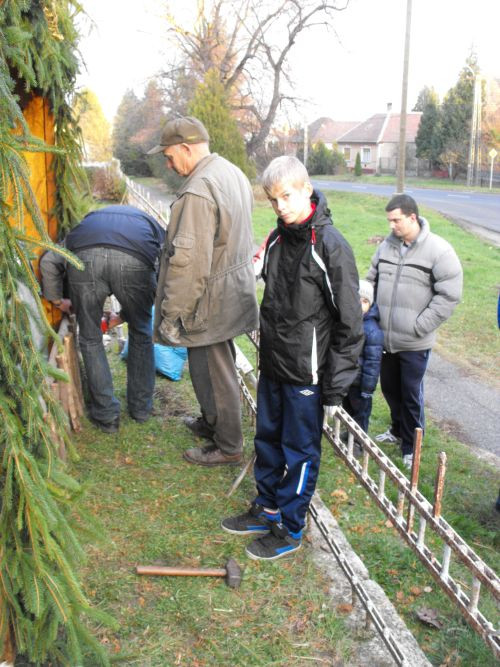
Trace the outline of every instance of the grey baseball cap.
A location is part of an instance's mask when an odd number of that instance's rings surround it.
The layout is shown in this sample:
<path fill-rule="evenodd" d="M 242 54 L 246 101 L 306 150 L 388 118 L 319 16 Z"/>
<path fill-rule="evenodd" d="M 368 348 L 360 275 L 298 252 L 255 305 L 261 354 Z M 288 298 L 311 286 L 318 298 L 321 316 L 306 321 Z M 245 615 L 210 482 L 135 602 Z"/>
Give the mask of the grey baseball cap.
<path fill-rule="evenodd" d="M 160 140 L 160 144 L 149 150 L 146 154 L 150 155 L 162 152 L 166 147 L 181 143 L 194 144 L 205 142 L 209 142 L 209 136 L 207 131 L 203 124 L 196 118 L 188 116 L 168 121 L 165 125 L 162 132 Z"/>

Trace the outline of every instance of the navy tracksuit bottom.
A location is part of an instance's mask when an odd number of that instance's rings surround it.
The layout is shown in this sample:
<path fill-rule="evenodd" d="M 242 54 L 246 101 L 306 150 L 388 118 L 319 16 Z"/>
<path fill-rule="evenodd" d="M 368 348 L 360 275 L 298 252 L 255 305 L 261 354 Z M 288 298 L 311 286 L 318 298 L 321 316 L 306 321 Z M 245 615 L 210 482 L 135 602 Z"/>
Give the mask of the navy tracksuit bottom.
<path fill-rule="evenodd" d="M 413 441 L 415 427 L 425 428 L 423 380 L 431 350 L 423 350 L 421 351 L 405 351 L 393 353 L 385 352 L 382 357 L 380 379 L 382 392 L 390 408 L 392 424 L 391 432 L 402 440 L 402 456 L 413 453 Z"/>
<path fill-rule="evenodd" d="M 315 489 L 320 465 L 323 412 L 320 389 L 317 385 L 297 386 L 273 381 L 261 374 L 259 380 L 257 396 L 257 418 L 255 442 L 256 460 L 254 472 L 258 494 L 254 501 L 270 509 L 279 509 L 281 513 L 281 520 L 291 533 L 298 533 L 304 528 L 306 512 Z"/>

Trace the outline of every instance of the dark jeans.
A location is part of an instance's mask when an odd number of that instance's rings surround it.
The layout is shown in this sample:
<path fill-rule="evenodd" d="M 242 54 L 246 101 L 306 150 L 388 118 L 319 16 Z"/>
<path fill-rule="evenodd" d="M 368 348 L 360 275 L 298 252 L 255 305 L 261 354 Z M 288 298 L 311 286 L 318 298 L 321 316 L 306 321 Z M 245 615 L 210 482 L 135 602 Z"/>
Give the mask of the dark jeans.
<path fill-rule="evenodd" d="M 369 421 L 372 409 L 372 397 L 365 397 L 361 396 L 360 386 L 351 386 L 346 396 L 343 401 L 343 407 L 348 413 L 362 429 L 366 433 L 368 433 Z"/>
<path fill-rule="evenodd" d="M 402 455 L 413 453 L 413 441 L 415 428 L 425 428 L 423 380 L 431 350 L 390 353 L 384 353 L 382 358 L 380 379 L 382 392 L 390 408 L 392 424 L 391 432 L 402 440 Z"/>
<path fill-rule="evenodd" d="M 104 303 L 107 296 L 114 294 L 121 304 L 121 317 L 128 322 L 129 348 L 127 363 L 127 403 L 130 414 L 135 417 L 145 417 L 151 412 L 155 375 L 151 314 L 156 285 L 155 271 L 133 256 L 113 248 L 93 247 L 76 253 L 85 265 L 85 269 L 80 271 L 68 264 L 68 279 L 71 298 L 79 328 L 79 342 L 85 368 L 90 396 L 89 416 L 103 423 L 110 423 L 120 413 L 120 403 L 114 395 L 111 374 L 102 340 L 101 321 Z"/>

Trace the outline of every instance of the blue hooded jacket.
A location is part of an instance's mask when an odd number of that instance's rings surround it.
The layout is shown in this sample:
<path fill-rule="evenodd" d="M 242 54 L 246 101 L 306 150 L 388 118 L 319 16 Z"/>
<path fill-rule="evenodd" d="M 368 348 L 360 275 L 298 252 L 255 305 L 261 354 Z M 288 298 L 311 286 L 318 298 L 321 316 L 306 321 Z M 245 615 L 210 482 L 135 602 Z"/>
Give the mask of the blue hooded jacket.
<path fill-rule="evenodd" d="M 365 340 L 362 352 L 359 360 L 360 370 L 357 378 L 354 384 L 359 386 L 361 394 L 372 395 L 376 388 L 380 372 L 384 341 L 384 336 L 379 324 L 379 312 L 377 304 L 373 303 L 368 312 L 364 314 L 363 321 Z"/>

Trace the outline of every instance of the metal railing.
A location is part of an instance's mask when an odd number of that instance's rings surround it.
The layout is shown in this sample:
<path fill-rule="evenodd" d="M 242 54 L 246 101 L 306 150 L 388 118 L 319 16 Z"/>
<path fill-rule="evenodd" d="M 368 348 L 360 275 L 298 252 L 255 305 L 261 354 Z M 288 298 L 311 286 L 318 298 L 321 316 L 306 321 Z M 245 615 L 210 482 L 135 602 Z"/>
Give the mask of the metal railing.
<path fill-rule="evenodd" d="M 429 502 L 418 489 L 418 482 L 420 463 L 421 431 L 417 428 L 411 477 L 407 478 L 391 460 L 343 409 L 339 407 L 334 420 L 334 428 L 325 425 L 322 432 L 332 446 L 335 454 L 341 459 L 367 491 L 370 497 L 388 518 L 399 534 L 416 554 L 435 580 L 461 612 L 467 622 L 481 637 L 492 650 L 496 657 L 500 659 L 500 634 L 479 609 L 479 605 L 482 585 L 492 597 L 497 607 L 500 601 L 500 580 L 496 574 L 459 535 L 441 515 L 441 508 L 446 466 L 446 455 L 443 451 L 439 457 L 433 503 Z M 471 576 L 470 596 L 464 591 L 465 585 L 451 574 L 452 556 Z M 433 533 L 443 544 L 441 561 L 425 541 L 427 531 Z M 252 413 L 256 412 L 256 405 L 240 373 L 240 383 L 242 394 Z M 397 492 L 397 504 L 392 503 L 386 492 L 387 483 L 391 483 Z M 252 342 L 258 355 L 259 339 L 257 331 L 247 336 Z M 369 474 L 370 463 L 375 465 L 378 475 L 377 481 Z M 360 462 L 355 455 L 355 442 L 362 450 Z M 340 439 L 341 425 L 346 429 L 347 441 Z M 355 592 L 355 584 L 337 559 Z M 253 458 L 242 471 L 248 471 Z M 363 595 L 357 594 L 358 598 L 363 602 Z M 336 558 L 335 549 L 329 545 Z M 310 515 L 315 518 L 313 508 Z M 418 522 L 418 530 L 413 529 Z M 229 493 L 234 491 L 235 483 Z M 377 622 L 372 618 L 377 629 Z M 370 610 L 365 606 L 368 615 Z"/>
<path fill-rule="evenodd" d="M 155 218 L 166 230 L 169 220 L 169 209 L 164 209 L 162 200 L 156 200 L 156 205 L 152 203 L 151 198 L 147 189 L 134 182 L 128 177 L 124 175 L 124 179 L 126 184 L 126 192 L 125 197 L 129 204 L 134 205 L 144 210 Z"/>

